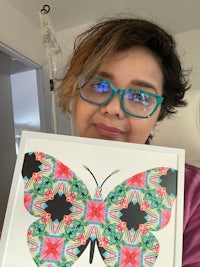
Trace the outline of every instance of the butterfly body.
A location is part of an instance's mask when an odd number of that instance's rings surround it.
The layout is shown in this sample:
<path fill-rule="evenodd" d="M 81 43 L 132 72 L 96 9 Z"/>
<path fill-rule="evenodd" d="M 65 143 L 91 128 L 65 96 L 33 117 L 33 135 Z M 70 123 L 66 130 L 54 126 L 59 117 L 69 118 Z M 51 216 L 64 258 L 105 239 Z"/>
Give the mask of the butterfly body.
<path fill-rule="evenodd" d="M 94 255 L 94 246 L 96 245 L 106 267 L 132 267 L 136 266 L 140 267 L 153 266 L 159 253 L 159 242 L 151 231 L 157 231 L 166 226 L 169 220 L 173 203 L 175 199 L 175 193 L 167 192 L 168 188 L 161 185 L 166 180 L 169 175 L 173 178 L 174 187 L 176 187 L 176 171 L 165 167 L 152 169 L 137 174 L 125 180 L 110 191 L 110 193 L 103 199 L 103 184 L 96 187 L 94 197 L 92 198 L 85 184 L 76 175 L 72 170 L 51 156 L 40 152 L 32 152 L 25 155 L 22 173 L 24 181 L 24 199 L 25 207 L 29 213 L 38 218 L 35 222 L 30 225 L 27 235 L 29 250 L 36 264 L 40 267 L 46 266 L 51 267 L 63 266 L 68 267 L 73 266 L 89 244 L 91 243 L 90 263 Z"/>

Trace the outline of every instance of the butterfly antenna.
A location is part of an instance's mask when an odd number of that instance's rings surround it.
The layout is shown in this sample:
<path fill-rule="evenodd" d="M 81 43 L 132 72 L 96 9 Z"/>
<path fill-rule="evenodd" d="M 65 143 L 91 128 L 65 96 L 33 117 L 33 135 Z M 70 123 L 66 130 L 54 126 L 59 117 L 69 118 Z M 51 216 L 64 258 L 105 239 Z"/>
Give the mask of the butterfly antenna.
<path fill-rule="evenodd" d="M 120 171 L 120 169 L 118 169 L 114 171 L 102 182 L 101 187 L 102 187 L 105 182 L 114 174 Z"/>
<path fill-rule="evenodd" d="M 85 165 L 82 166 L 86 169 L 86 170 L 90 172 L 90 173 L 94 179 L 97 186 L 98 188 L 98 183 L 94 175 L 90 169 Z"/>

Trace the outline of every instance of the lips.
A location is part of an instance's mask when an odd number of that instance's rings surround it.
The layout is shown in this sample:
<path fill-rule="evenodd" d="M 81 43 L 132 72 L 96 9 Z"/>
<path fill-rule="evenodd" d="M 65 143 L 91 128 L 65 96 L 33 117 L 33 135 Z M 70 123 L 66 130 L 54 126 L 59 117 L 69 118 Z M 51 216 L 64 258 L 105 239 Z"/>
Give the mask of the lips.
<path fill-rule="evenodd" d="M 96 131 L 99 135 L 109 138 L 116 138 L 122 134 L 124 132 L 120 129 L 115 127 L 111 127 L 101 123 L 96 123 L 95 126 Z"/>

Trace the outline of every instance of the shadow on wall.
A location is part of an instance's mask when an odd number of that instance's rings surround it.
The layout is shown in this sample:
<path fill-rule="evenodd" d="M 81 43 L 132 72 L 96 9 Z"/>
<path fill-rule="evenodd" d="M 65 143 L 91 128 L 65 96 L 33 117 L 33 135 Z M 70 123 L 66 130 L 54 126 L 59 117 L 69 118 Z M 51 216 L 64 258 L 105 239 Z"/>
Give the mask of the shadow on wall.
<path fill-rule="evenodd" d="M 154 137 L 152 144 L 155 145 L 165 146 L 185 149 L 186 157 L 186 162 L 193 164 L 200 167 L 200 90 L 191 90 L 193 89 L 187 91 L 186 95 L 186 99 L 189 104 L 185 107 L 179 109 L 178 113 L 173 116 L 169 119 L 167 119 L 159 123 L 155 129 Z"/>

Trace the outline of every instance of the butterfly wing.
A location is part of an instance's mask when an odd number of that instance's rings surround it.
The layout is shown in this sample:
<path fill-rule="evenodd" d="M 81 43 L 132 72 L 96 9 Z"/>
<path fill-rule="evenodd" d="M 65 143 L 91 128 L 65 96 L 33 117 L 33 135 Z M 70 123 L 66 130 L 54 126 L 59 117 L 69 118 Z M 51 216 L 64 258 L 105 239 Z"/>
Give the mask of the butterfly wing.
<path fill-rule="evenodd" d="M 27 241 L 30 252 L 35 262 L 39 266 L 63 266 L 67 267 L 72 266 L 84 250 L 88 244 L 89 240 L 86 236 L 85 224 L 83 219 L 85 211 L 85 207 L 88 200 L 92 199 L 85 185 L 76 175 L 73 171 L 62 163 L 51 156 L 40 152 L 31 152 L 25 154 L 22 173 L 24 184 L 24 204 L 27 211 L 32 215 L 39 218 L 29 226 L 27 234 Z"/>
<path fill-rule="evenodd" d="M 154 168 L 135 175 L 131 177 L 115 187 L 108 195 L 105 200 L 107 207 L 107 215 L 106 222 L 103 226 L 101 236 L 98 242 L 98 247 L 102 257 L 106 266 L 140 266 L 153 266 L 159 253 L 159 243 L 157 239 L 152 233 L 152 231 L 160 230 L 168 224 L 176 194 L 177 171 L 169 168 Z"/>
<path fill-rule="evenodd" d="M 101 255 L 106 266 L 153 266 L 159 251 L 159 242 L 150 231 L 156 231 L 167 225 L 176 193 L 176 171 L 168 168 L 157 168 L 146 171 L 133 176 L 121 183 L 112 190 L 103 202 L 102 199 L 92 200 L 86 187 L 83 183 L 70 169 L 54 158 L 48 155 L 38 152 L 26 153 L 22 172 L 24 183 L 24 200 L 25 206 L 29 213 L 38 218 L 28 229 L 28 246 L 33 258 L 38 266 L 46 266 L 46 264 L 52 264 L 49 266 L 72 266 L 84 250 L 88 244 L 90 239 L 94 239 L 98 246 Z"/>

